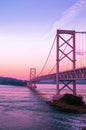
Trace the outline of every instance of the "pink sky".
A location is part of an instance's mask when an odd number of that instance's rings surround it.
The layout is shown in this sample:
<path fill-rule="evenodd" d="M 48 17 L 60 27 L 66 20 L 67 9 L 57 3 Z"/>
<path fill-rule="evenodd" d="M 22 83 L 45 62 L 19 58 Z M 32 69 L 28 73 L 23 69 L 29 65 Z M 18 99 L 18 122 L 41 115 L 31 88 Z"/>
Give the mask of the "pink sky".
<path fill-rule="evenodd" d="M 86 31 L 86 16 L 84 12 L 86 12 L 86 1 L 84 0 L 63 0 L 63 5 L 61 1 L 59 1 L 55 0 L 54 2 L 49 0 L 45 0 L 40 2 L 37 0 L 35 2 L 31 1 L 23 0 L 19 1 L 15 0 L 16 1 L 9 2 L 9 0 L 3 0 L 3 2 L 0 2 L 0 12 L 2 12 L 0 15 L 0 76 L 4 76 L 17 78 L 22 79 L 28 79 L 29 77 L 29 72 L 30 68 L 36 68 L 37 70 L 37 75 L 40 72 L 47 57 L 57 30 L 58 29 L 67 29 L 79 31 Z M 55 52 L 55 48 L 54 46 L 53 54 L 51 59 L 46 67 L 45 72 L 48 73 L 54 65 L 56 61 L 55 62 L 56 56 Z M 79 57 L 79 65 L 82 61 L 81 60 L 85 59 L 86 54 L 82 56 L 78 53 L 77 52 L 77 57 Z M 76 51 L 86 52 L 86 47 L 84 43 L 84 48 L 83 50 L 78 46 Z"/>

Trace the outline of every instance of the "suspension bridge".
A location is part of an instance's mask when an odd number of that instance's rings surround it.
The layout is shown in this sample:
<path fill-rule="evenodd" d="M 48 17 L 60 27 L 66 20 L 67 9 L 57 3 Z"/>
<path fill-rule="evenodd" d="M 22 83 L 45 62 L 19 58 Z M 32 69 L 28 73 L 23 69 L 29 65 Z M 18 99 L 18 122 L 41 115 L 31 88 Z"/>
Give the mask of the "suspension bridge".
<path fill-rule="evenodd" d="M 36 68 L 30 68 L 30 79 L 27 83 L 28 86 L 30 87 L 34 87 L 37 82 L 42 83 L 39 81 L 46 81 L 51 80 L 55 81 L 57 90 L 57 95 L 59 95 L 62 90 L 66 87 L 71 90 L 73 94 L 76 95 L 76 87 L 77 89 L 76 81 L 79 80 L 86 80 L 86 32 L 77 32 L 74 30 L 57 30 L 56 35 L 53 42 L 47 58 L 39 74 L 39 75 L 36 76 Z M 56 52 L 55 50 L 53 51 L 57 53 L 56 54 L 56 56 L 54 58 L 56 58 L 54 66 L 51 69 L 48 74 L 43 74 L 43 72 L 45 68 L 50 56 L 54 46 L 55 45 Z M 60 85 L 61 82 L 63 85 L 63 87 L 61 88 L 59 87 Z M 71 83 L 72 87 L 71 89 L 70 85 Z M 52 60 L 53 61 L 55 59 L 52 59 Z M 65 71 L 64 69 L 65 67 Z"/>

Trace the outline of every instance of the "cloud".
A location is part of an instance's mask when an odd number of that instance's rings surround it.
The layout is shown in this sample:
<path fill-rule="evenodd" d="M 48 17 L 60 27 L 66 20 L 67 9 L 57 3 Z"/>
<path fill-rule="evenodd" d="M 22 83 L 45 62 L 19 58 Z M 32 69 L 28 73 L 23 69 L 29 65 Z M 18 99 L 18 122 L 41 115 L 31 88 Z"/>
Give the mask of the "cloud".
<path fill-rule="evenodd" d="M 50 37 L 51 35 L 55 35 L 56 31 L 56 29 L 60 29 L 66 27 L 69 22 L 71 22 L 71 20 L 72 20 L 84 10 L 86 9 L 86 0 L 78 0 L 76 3 L 65 11 L 60 19 L 54 23 L 52 28 L 50 32 L 43 37 L 47 38 L 45 37 Z"/>
<path fill-rule="evenodd" d="M 60 20 L 55 23 L 54 24 L 54 28 L 60 28 L 69 22 L 74 18 L 75 18 L 76 14 L 77 15 L 82 11 L 83 11 L 86 6 L 86 1 L 84 0 L 80 0 L 72 6 L 67 10 L 66 9 L 66 13 L 65 11 L 64 14 Z"/>

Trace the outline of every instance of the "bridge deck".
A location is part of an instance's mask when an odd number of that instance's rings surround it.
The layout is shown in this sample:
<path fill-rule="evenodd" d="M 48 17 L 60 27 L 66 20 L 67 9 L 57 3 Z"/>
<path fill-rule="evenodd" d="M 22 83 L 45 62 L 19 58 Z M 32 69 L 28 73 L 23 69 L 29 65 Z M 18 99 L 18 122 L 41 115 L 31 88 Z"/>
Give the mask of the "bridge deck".
<path fill-rule="evenodd" d="M 70 70 L 62 72 L 59 73 L 59 81 L 64 80 L 77 80 L 81 79 L 79 80 L 83 79 L 81 80 L 86 80 L 86 67 L 82 67 L 84 68 L 79 68 L 74 70 Z M 54 74 L 45 75 L 38 77 L 35 78 L 29 81 L 30 82 L 35 82 L 43 80 L 56 80 L 56 73 L 52 73 Z"/>

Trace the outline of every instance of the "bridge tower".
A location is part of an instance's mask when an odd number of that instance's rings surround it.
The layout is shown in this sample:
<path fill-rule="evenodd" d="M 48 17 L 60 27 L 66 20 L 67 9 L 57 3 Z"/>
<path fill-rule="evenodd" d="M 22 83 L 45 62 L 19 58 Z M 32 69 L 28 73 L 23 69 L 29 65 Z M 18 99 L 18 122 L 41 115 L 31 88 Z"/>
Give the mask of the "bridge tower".
<path fill-rule="evenodd" d="M 31 81 L 33 79 L 36 77 L 36 68 L 30 68 L 30 77 L 30 82 L 27 83 L 27 87 L 28 86 L 32 88 L 36 88 L 36 84 L 32 82 Z"/>
<path fill-rule="evenodd" d="M 75 31 L 73 30 L 57 30 L 57 35 L 56 33 L 57 38 L 56 49 L 56 81 L 57 91 L 57 95 L 59 95 L 61 90 L 62 90 L 66 87 L 70 89 L 73 93 L 75 96 L 76 94 L 76 80 L 74 80 L 68 79 L 67 81 L 61 80 L 63 81 L 60 81 L 61 82 L 65 85 L 61 88 L 59 86 L 59 79 L 60 66 L 60 62 L 62 62 L 62 60 L 66 58 L 68 61 L 69 59 L 69 63 L 70 61 L 72 65 L 72 69 L 75 70 L 76 66 L 75 51 Z M 67 53 L 65 53 L 64 49 L 62 49 L 64 45 L 67 45 L 69 49 Z M 73 87 L 74 88 L 70 88 L 69 84 L 72 83 Z M 62 57 L 59 56 L 62 55 Z M 71 58 L 70 56 L 71 54 Z"/>
<path fill-rule="evenodd" d="M 30 80 L 36 77 L 36 68 L 30 68 Z"/>

